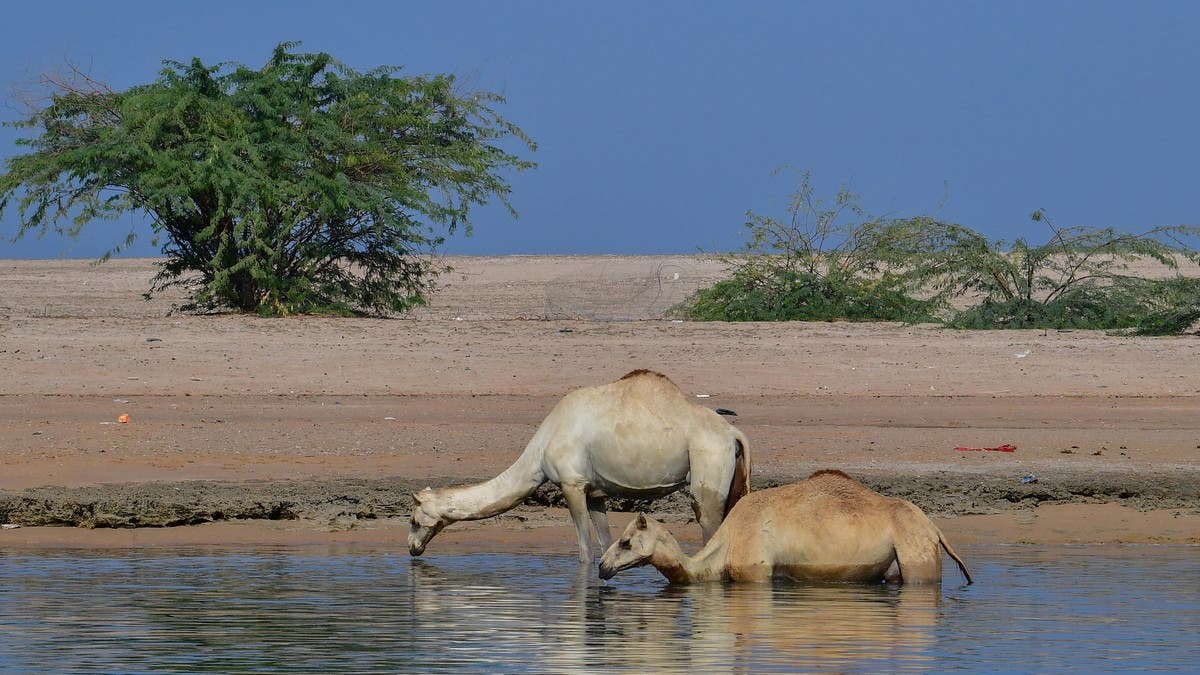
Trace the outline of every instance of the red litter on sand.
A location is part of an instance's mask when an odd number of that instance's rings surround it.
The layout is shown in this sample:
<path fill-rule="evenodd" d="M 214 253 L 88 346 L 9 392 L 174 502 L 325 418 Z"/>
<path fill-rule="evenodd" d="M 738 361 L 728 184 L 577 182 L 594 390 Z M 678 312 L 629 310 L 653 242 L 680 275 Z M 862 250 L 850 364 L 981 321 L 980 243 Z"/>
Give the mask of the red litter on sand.
<path fill-rule="evenodd" d="M 970 447 L 960 446 L 953 449 L 957 451 L 983 451 L 1006 452 L 1013 452 L 1016 450 L 1016 446 L 1009 444 L 1003 444 L 1003 445 L 992 447 Z"/>

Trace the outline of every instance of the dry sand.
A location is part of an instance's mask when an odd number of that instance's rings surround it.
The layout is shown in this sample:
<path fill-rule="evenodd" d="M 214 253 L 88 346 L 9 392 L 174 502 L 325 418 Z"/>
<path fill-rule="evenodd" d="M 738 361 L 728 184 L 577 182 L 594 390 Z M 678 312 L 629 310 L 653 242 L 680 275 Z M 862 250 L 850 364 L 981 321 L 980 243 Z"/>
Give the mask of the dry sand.
<path fill-rule="evenodd" d="M 140 546 L 366 542 L 403 547 L 411 489 L 478 481 L 497 474 L 517 456 L 546 412 L 567 390 L 613 380 L 635 368 L 657 369 L 709 405 L 734 409 L 751 442 L 756 488 L 798 479 L 819 468 L 841 468 L 881 491 L 912 500 L 932 514 L 955 543 L 1078 542 L 1200 543 L 1200 337 L 1120 338 L 1093 331 L 951 331 L 929 326 L 834 323 L 726 324 L 671 321 L 663 312 L 690 292 L 721 277 L 720 265 L 688 256 L 510 256 L 456 258 L 431 306 L 401 319 L 286 318 L 171 314 L 179 294 L 142 301 L 156 261 L 0 261 L 0 522 L 22 527 L 0 530 L 0 546 Z M 555 490 L 545 488 L 525 505 L 497 519 L 453 525 L 430 544 L 429 554 L 468 550 L 573 552 L 573 537 Z M 686 537 L 696 536 L 683 495 L 654 503 L 616 505 L 655 511 Z M 990 447 L 1015 444 L 1015 452 L 955 451 L 957 446 Z"/>

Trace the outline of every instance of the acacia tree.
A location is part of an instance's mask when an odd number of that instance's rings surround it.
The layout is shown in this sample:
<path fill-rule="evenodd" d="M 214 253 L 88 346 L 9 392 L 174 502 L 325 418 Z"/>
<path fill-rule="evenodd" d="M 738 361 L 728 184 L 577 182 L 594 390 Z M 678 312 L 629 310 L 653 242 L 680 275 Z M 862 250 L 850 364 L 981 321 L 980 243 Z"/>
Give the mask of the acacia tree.
<path fill-rule="evenodd" d="M 182 283 L 192 292 L 188 309 L 253 311 L 273 315 L 303 312 L 400 312 L 422 303 L 441 268 L 430 254 L 459 227 L 469 234 L 471 209 L 496 198 L 513 214 L 506 172 L 534 167 L 505 146 L 536 148 L 529 136 L 494 110 L 504 99 L 488 92 L 459 92 L 452 76 L 402 77 L 389 65 L 360 73 L 324 54 L 295 53 L 296 43 L 282 43 L 260 70 L 240 65 L 166 62 L 156 82 L 119 92 L 85 78 L 81 84 L 53 80 L 49 101 L 15 126 L 40 130 L 40 135 L 18 141 L 32 151 L 9 159 L 0 180 L 0 212 L 14 204 L 22 216 L 17 238 L 31 232 L 76 235 L 85 227 L 132 211 L 147 214 L 165 258 L 148 294 Z M 105 258 L 131 243 L 126 237 Z"/>
<path fill-rule="evenodd" d="M 1031 217 L 1050 228 L 1050 240 L 1038 245 L 1021 238 L 1012 243 L 989 239 L 966 227 L 924 216 L 890 219 L 867 217 L 854 194 L 842 189 L 829 205 L 814 196 L 807 173 L 802 175 L 782 220 L 749 212 L 746 243 L 739 253 L 713 256 L 728 265 L 729 277 L 694 293 L 675 310 L 682 315 L 699 320 L 833 320 L 938 321 L 961 328 L 1075 328 L 1126 329 L 1149 334 L 1181 333 L 1195 327 L 1200 318 L 1200 278 L 1178 274 L 1180 261 L 1200 262 L 1200 254 L 1189 244 L 1200 237 L 1200 228 L 1184 225 L 1155 227 L 1140 233 L 1123 233 L 1111 228 L 1055 227 L 1040 209 Z M 1130 270 L 1131 263 L 1150 260 L 1177 272 L 1174 276 L 1155 279 L 1140 278 Z M 971 306 L 956 310 L 965 297 Z"/>
<path fill-rule="evenodd" d="M 891 220 L 866 215 L 857 195 L 845 189 L 839 190 L 830 204 L 816 197 L 808 173 L 802 173 L 789 199 L 785 217 L 777 218 L 748 211 L 745 226 L 746 242 L 738 253 L 711 256 L 726 265 L 730 276 L 711 287 L 698 290 L 675 310 L 691 319 L 745 321 L 814 320 L 916 321 L 931 320 L 937 304 L 913 297 L 906 290 L 898 261 L 890 257 L 901 248 L 894 240 L 908 235 Z"/>
<path fill-rule="evenodd" d="M 1179 275 L 1164 279 L 1145 279 L 1130 272 L 1131 263 L 1150 260 L 1176 271 L 1182 259 L 1200 263 L 1200 256 L 1188 243 L 1200 230 L 1191 226 L 1159 226 L 1140 233 L 1120 232 L 1111 227 L 1056 227 L 1041 209 L 1030 217 L 1048 226 L 1051 236 L 1041 245 L 1019 238 L 1012 243 L 990 240 L 969 228 L 924 217 L 907 220 L 894 258 L 905 262 L 908 269 L 905 276 L 910 287 L 932 292 L 937 299 L 974 296 L 975 304 L 952 315 L 947 325 L 968 328 L 1088 328 L 1131 329 L 1152 333 L 1184 332 L 1200 315 L 1200 280 Z"/>

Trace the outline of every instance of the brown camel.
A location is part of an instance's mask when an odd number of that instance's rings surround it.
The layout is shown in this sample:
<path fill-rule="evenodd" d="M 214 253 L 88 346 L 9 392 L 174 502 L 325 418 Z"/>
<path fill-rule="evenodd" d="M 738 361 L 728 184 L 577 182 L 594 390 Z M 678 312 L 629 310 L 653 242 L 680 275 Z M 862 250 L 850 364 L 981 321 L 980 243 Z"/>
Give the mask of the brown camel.
<path fill-rule="evenodd" d="M 693 506 L 705 540 L 711 537 L 730 508 L 749 490 L 750 460 L 747 437 L 715 411 L 696 404 L 663 374 L 637 369 L 614 383 L 580 389 L 567 394 L 548 414 L 519 458 L 499 476 L 478 485 L 440 489 L 426 488 L 415 495 L 408 542 L 411 555 L 420 555 L 429 541 L 449 523 L 493 517 L 516 506 L 547 480 L 560 485 L 576 530 L 580 561 L 590 563 L 594 557 L 589 530 L 589 516 L 602 552 L 611 542 L 604 497 L 654 497 L 688 486 L 694 498 Z"/>
<path fill-rule="evenodd" d="M 657 568 L 671 583 L 724 580 L 763 582 L 777 577 L 805 581 L 836 581 L 935 584 L 941 581 L 942 564 L 940 546 L 956 562 L 969 584 L 972 580 L 968 570 L 937 527 L 920 509 L 908 501 L 881 495 L 837 470 L 823 470 L 798 483 L 751 493 L 738 502 L 711 539 L 695 556 L 688 557 L 664 526 L 640 513 L 601 558 L 600 577 L 608 580 L 619 571 L 648 564 Z"/>

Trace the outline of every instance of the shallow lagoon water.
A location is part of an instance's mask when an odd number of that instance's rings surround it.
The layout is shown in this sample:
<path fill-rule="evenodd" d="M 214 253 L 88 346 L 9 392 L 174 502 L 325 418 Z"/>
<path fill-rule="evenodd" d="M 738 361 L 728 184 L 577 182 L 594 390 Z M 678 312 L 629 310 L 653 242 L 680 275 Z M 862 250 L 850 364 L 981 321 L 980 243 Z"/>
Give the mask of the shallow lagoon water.
<path fill-rule="evenodd" d="M 1184 546 L 959 547 L 978 583 L 967 587 L 953 567 L 947 567 L 942 588 L 842 585 L 813 587 L 790 584 L 669 586 L 650 568 L 627 571 L 607 583 L 569 556 L 480 555 L 408 557 L 404 549 L 308 548 L 100 551 L 77 550 L 0 551 L 0 673 L 106 673 L 247 672 L 330 673 L 543 672 L 922 672 L 1189 671 L 1200 659 L 1200 548 Z"/>

